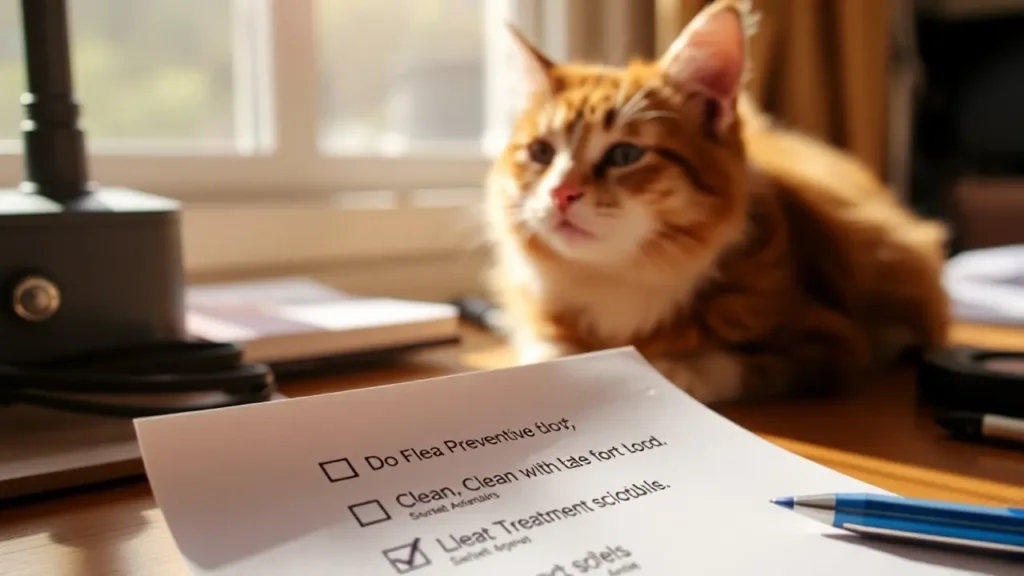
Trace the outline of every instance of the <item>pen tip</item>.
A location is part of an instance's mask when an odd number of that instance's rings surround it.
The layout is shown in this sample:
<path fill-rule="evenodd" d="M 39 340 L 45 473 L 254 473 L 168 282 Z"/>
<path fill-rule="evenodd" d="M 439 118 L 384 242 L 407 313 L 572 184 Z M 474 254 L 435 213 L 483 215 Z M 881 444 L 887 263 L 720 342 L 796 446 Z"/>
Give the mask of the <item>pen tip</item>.
<path fill-rule="evenodd" d="M 770 502 L 781 507 L 789 509 L 794 509 L 794 497 L 782 497 L 780 498 L 773 498 Z"/>
<path fill-rule="evenodd" d="M 936 424 L 955 435 L 975 434 L 978 433 L 981 425 L 981 417 L 977 415 L 961 412 L 947 412 L 936 415 L 934 419 Z"/>

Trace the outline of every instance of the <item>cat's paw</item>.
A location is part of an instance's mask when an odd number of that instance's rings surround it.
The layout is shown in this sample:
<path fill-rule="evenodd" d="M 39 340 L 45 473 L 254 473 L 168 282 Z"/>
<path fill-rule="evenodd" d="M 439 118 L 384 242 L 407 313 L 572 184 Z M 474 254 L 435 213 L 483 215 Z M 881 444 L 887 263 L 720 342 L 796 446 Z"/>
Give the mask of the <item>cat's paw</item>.
<path fill-rule="evenodd" d="M 574 352 L 566 345 L 559 343 L 540 340 L 529 340 L 516 343 L 515 350 L 517 363 L 521 365 L 546 362 L 570 355 Z"/>
<path fill-rule="evenodd" d="M 715 396 L 713 388 L 685 362 L 673 359 L 660 359 L 652 361 L 652 365 L 666 378 L 689 395 L 703 403 L 709 403 Z"/>
<path fill-rule="evenodd" d="M 736 400 L 742 396 L 742 372 L 740 363 L 733 356 L 722 353 L 712 353 L 686 359 L 670 358 L 655 359 L 650 363 L 664 376 L 678 387 L 703 404 L 712 404 Z"/>

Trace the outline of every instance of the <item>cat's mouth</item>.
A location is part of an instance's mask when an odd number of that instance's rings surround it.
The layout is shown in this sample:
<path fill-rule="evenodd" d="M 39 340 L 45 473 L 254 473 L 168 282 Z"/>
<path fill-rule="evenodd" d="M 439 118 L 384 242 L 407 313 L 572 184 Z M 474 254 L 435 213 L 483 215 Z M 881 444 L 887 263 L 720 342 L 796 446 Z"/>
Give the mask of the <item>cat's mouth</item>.
<path fill-rule="evenodd" d="M 560 236 L 565 238 L 572 239 L 587 240 L 596 238 L 595 234 L 573 222 L 568 216 L 561 216 L 556 221 L 553 227 L 554 231 Z"/>

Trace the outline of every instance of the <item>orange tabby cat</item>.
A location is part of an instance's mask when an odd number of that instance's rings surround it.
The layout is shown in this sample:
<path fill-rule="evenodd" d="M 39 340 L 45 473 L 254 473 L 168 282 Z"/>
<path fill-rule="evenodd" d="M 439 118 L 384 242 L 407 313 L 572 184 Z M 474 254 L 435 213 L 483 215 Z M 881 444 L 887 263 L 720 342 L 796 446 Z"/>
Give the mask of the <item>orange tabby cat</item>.
<path fill-rule="evenodd" d="M 942 345 L 948 325 L 947 301 L 940 282 L 946 232 L 939 225 L 919 219 L 901 205 L 873 175 L 849 155 L 810 138 L 778 129 L 743 95 L 752 19 L 747 1 L 718 0 L 703 9 L 658 61 L 637 61 L 622 69 L 577 63 L 555 64 L 513 30 L 521 54 L 528 96 L 513 135 L 492 169 L 488 182 L 487 218 L 496 261 L 491 283 L 521 362 L 530 363 L 585 351 L 633 345 L 669 379 L 704 403 L 834 389 L 890 359 L 893 352 Z"/>

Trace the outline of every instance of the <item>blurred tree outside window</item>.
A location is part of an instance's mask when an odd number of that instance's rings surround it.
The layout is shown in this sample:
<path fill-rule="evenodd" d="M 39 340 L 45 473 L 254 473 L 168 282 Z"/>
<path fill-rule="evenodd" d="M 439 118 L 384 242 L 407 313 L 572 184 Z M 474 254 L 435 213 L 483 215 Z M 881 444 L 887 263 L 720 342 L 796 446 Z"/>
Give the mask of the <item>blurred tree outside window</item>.
<path fill-rule="evenodd" d="M 73 79 L 77 96 L 83 107 L 81 122 L 91 140 L 184 141 L 230 145 L 234 135 L 231 1 L 220 0 L 67 0 L 72 48 Z M 22 46 L 20 0 L 0 0 L 0 140 L 18 139 L 22 113 L 18 100 L 25 87 Z"/>
<path fill-rule="evenodd" d="M 321 150 L 374 155 L 391 146 L 456 144 L 478 154 L 483 130 L 484 5 L 480 0 L 314 0 L 317 68 L 318 138 Z M 241 3 L 267 0 L 68 0 L 75 91 L 82 106 L 81 123 L 92 143 L 172 143 L 232 148 L 237 135 L 249 127 L 237 125 L 236 103 L 256 95 L 242 93 L 249 88 L 234 85 L 236 66 L 254 63 L 251 54 L 238 54 L 236 7 Z M 17 143 L 22 115 L 19 99 L 25 85 L 22 58 L 20 0 L 0 0 L 0 142 Z"/>

